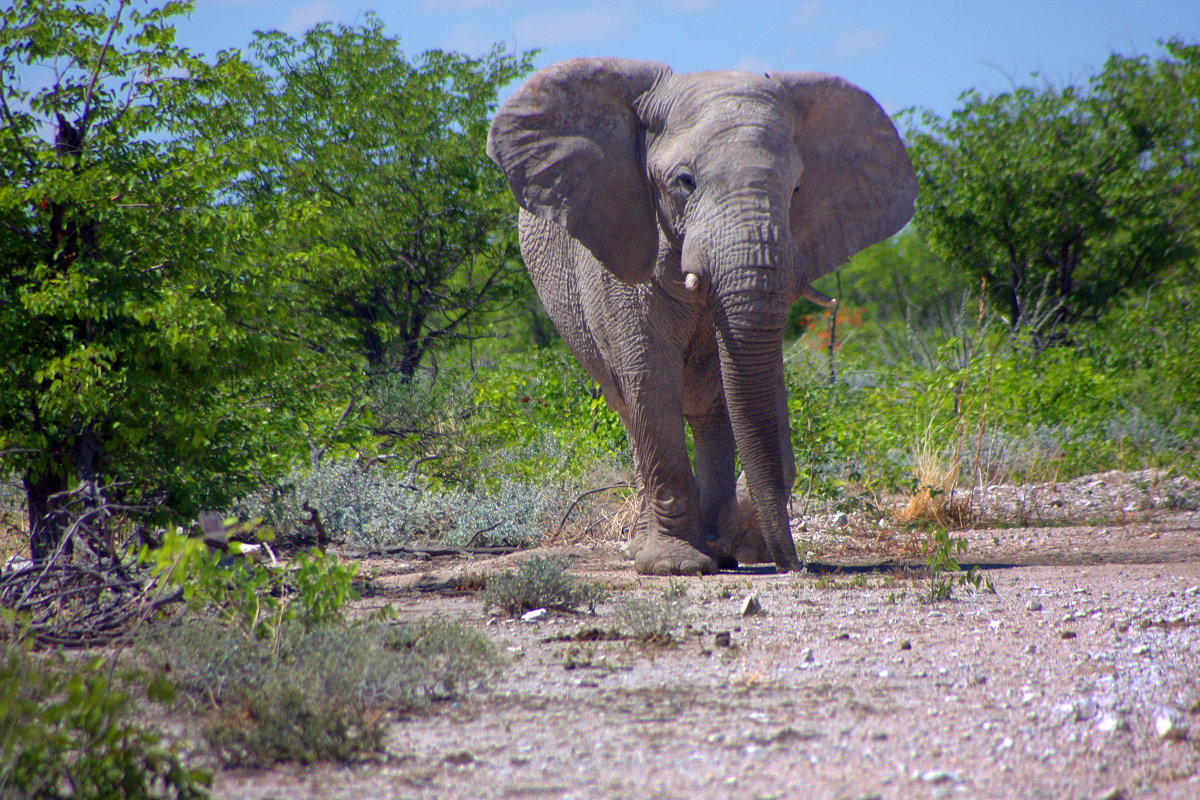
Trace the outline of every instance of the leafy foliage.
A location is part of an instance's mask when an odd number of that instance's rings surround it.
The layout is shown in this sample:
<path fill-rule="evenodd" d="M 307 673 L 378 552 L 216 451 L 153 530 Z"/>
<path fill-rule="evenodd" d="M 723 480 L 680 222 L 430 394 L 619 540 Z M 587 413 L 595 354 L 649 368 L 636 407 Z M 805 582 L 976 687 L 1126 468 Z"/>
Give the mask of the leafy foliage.
<path fill-rule="evenodd" d="M 311 384 L 314 365 L 278 333 L 290 325 L 282 287 L 292 271 L 264 242 L 261 223 L 222 199 L 235 176 L 258 156 L 254 141 L 241 139 L 213 144 L 189 142 L 182 132 L 223 87 L 243 79 L 248 68 L 234 55 L 209 65 L 174 44 L 169 18 L 190 8 L 176 1 L 142 11 L 137 2 L 71 4 L 65 0 L 19 0 L 0 13 L 0 233 L 0 344 L 7 366 L 0 374 L 0 471 L 21 474 L 29 501 L 33 553 L 42 558 L 56 545 L 66 521 L 52 498 L 79 484 L 93 493 L 117 481 L 123 503 L 156 508 L 167 517 L 193 514 L 202 504 L 221 505 L 239 491 L 281 471 L 297 442 L 295 421 L 314 398 L 294 388 Z M 24 83 L 36 68 L 52 78 L 32 88 Z M 299 222 L 295 214 L 274 220 L 279 231 Z"/>
<path fill-rule="evenodd" d="M 38 659 L 29 652 L 28 643 L 20 637 L 6 636 L 0 658 L 0 769 L 0 796 L 49 798 L 129 798 L 190 800 L 206 797 L 211 777 L 204 771 L 186 768 L 174 748 L 163 748 L 159 737 L 126 718 L 134 707 L 131 689 L 144 683 L 153 700 L 166 701 L 171 695 L 171 684 L 136 670 L 115 670 L 112 660 L 98 657 L 70 664 L 60 655 Z"/>
<path fill-rule="evenodd" d="M 293 622 L 285 623 L 276 642 L 248 639 L 236 630 L 207 618 L 180 619 L 142 644 L 155 658 L 169 663 L 179 690 L 202 707 L 219 707 L 215 718 L 204 730 L 204 738 L 223 762 L 233 765 L 268 766 L 277 761 L 354 761 L 382 746 L 387 712 L 410 712 L 426 708 L 431 702 L 458 697 L 489 681 L 502 663 L 494 645 L 484 635 L 454 623 L 423 620 L 396 626 L 377 621 L 307 628 Z"/>
<path fill-rule="evenodd" d="M 966 570 L 962 570 L 956 557 L 967 550 L 967 541 L 962 538 L 951 538 L 945 530 L 935 530 L 933 534 L 925 543 L 926 565 L 929 572 L 929 587 L 927 597 L 931 602 L 944 601 L 952 597 L 954 585 L 991 592 L 995 591 L 992 581 L 980 574 L 978 566 L 972 565 Z M 946 573 L 957 573 L 950 576 Z"/>
<path fill-rule="evenodd" d="M 371 13 L 357 26 L 318 26 L 297 38 L 279 32 L 259 33 L 251 49 L 262 68 L 256 77 L 229 88 L 226 104 L 213 118 L 213 138 L 236 138 L 246 124 L 275 146 L 239 183 L 237 196 L 254 210 L 270 209 L 292 198 L 321 197 L 322 209 L 307 227 L 276 236 L 277 244 L 290 252 L 307 253 L 302 310 L 317 330 L 332 319 L 332 340 L 319 345 L 347 347 L 364 355 L 374 376 L 395 372 L 410 380 L 427 353 L 471 335 L 480 315 L 530 291 L 520 268 L 512 220 L 516 211 L 503 180 L 484 154 L 488 121 L 501 87 L 531 70 L 530 54 L 512 57 L 499 45 L 480 60 L 433 50 L 408 61 L 398 40 L 384 35 L 382 22 Z"/>
<path fill-rule="evenodd" d="M 1200 186 L 1194 167 L 1200 122 L 1200 46 L 1174 41 L 1165 44 L 1170 58 L 1154 62 L 1113 56 L 1085 88 L 1020 88 L 988 98 L 970 90 L 962 96 L 963 106 L 946 120 L 924 112 L 908 133 L 921 187 L 916 209 L 916 225 L 932 251 L 954 268 L 984 281 L 1013 331 L 1025 327 L 1037 349 L 1062 339 L 1065 326 L 1101 313 L 1123 292 L 1148 286 L 1165 271 L 1195 255 Z"/>
<path fill-rule="evenodd" d="M 178 531 L 167 531 L 159 548 L 143 547 L 138 560 L 153 564 L 156 574 L 165 581 L 183 587 L 183 596 L 193 611 L 214 610 L 222 620 L 252 639 L 277 639 L 285 623 L 295 621 L 307 629 L 341 621 L 341 609 L 356 596 L 351 584 L 357 570 L 357 564 L 344 565 L 317 549 L 297 555 L 292 574 L 296 590 L 294 597 L 289 597 L 288 573 L 281 568 L 273 569 L 242 554 L 242 544 L 230 541 L 231 556 L 210 548 L 199 538 L 189 537 Z M 271 532 L 259 530 L 260 541 L 269 541 Z"/>

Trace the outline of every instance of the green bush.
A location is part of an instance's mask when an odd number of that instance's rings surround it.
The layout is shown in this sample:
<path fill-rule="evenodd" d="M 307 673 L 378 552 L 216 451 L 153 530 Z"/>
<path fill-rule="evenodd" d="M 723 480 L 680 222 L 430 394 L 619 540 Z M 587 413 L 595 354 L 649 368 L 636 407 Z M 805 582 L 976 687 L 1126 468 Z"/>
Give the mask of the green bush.
<path fill-rule="evenodd" d="M 427 707 L 431 702 L 458 697 L 489 681 L 500 666 L 500 656 L 484 635 L 453 623 L 420 621 L 397 626 L 375 621 L 307 629 L 295 622 L 285 623 L 275 642 L 253 639 L 216 620 L 201 617 L 178 620 L 144 640 L 141 646 L 156 660 L 169 664 L 179 690 L 198 706 L 220 708 L 215 721 L 204 729 L 204 738 L 226 764 L 266 766 L 276 761 L 353 761 L 381 746 L 387 712 L 409 712 Z"/>
<path fill-rule="evenodd" d="M 684 625 L 687 619 L 686 607 L 680 597 L 665 597 L 658 599 L 621 598 L 615 605 L 613 613 L 620 630 L 635 639 L 642 642 L 664 644 L 672 641 L 674 632 Z"/>
<path fill-rule="evenodd" d="M 138 670 L 117 669 L 108 657 L 69 662 L 58 654 L 36 659 L 19 637 L 5 637 L 0 667 L 0 798 L 70 798 L 104 800 L 113 797 L 186 800 L 207 797 L 208 773 L 186 767 L 174 748 L 165 748 L 157 735 L 126 719 L 134 710 L 133 688 L 143 684 L 152 700 L 168 700 L 172 689 L 161 675 L 149 676 Z"/>
<path fill-rule="evenodd" d="M 570 611 L 585 604 L 593 613 L 596 604 L 606 599 L 608 593 L 601 585 L 593 581 L 581 581 L 566 572 L 567 559 L 535 556 L 524 561 L 516 571 L 510 570 L 488 578 L 482 593 L 485 609 L 495 607 L 514 617 L 532 609 L 545 608 Z"/>
<path fill-rule="evenodd" d="M 230 556 L 209 547 L 199 538 L 186 536 L 179 530 L 165 532 L 160 548 L 151 549 L 147 544 L 139 554 L 139 562 L 152 564 L 157 577 L 168 583 L 182 587 L 183 596 L 192 610 L 213 610 L 223 620 L 250 637 L 266 639 L 276 637 L 283 623 L 296 620 L 308 628 L 341 620 L 341 608 L 357 596 L 351 586 L 358 564 L 345 565 L 315 548 L 296 557 L 293 574 L 281 567 L 272 568 L 244 555 L 242 545 L 238 541 L 229 542 Z M 261 542 L 268 542 L 272 537 L 269 529 L 255 528 Z M 289 577 L 295 582 L 295 592 L 289 584 Z"/>

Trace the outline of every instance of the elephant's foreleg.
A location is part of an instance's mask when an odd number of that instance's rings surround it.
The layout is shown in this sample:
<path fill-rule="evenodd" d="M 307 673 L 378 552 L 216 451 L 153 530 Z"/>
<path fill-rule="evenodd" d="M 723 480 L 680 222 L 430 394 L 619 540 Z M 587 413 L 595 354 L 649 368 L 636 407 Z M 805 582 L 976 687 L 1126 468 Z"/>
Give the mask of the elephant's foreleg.
<path fill-rule="evenodd" d="M 712 551 L 723 562 L 728 559 L 741 563 L 766 563 L 774 560 L 763 536 L 744 471 L 738 477 L 735 490 L 728 495 L 728 499 L 719 510 L 716 521 L 716 540 L 710 544 Z M 783 484 L 789 492 L 795 481 L 795 459 L 786 422 L 787 412 L 786 390 L 781 377 L 776 388 L 776 401 L 777 413 L 780 417 L 780 451 L 782 455 Z"/>
<path fill-rule="evenodd" d="M 679 382 L 669 371 L 646 371 L 620 379 L 625 408 L 623 416 L 634 453 L 640 504 L 640 510 L 630 548 L 637 570 L 644 574 L 691 574 L 716 572 L 717 564 L 708 551 L 698 505 L 699 494 L 688 458 L 684 433 Z"/>
<path fill-rule="evenodd" d="M 723 399 L 719 394 L 703 414 L 687 414 L 687 422 L 692 431 L 694 447 L 694 469 L 699 495 L 698 505 L 701 527 L 710 546 L 720 538 L 719 516 L 736 492 L 735 442 Z M 722 568 L 731 568 L 737 565 L 730 554 L 721 552 L 714 548 L 713 552 Z"/>

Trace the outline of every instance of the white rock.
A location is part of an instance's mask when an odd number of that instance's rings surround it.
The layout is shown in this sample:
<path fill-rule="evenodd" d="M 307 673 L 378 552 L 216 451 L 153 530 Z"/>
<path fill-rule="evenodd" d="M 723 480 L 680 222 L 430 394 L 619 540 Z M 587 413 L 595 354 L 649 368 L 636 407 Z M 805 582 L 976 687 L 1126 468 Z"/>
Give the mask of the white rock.
<path fill-rule="evenodd" d="M 548 613 L 547 608 L 539 608 L 525 613 L 521 616 L 522 621 L 531 623 L 536 622 L 546 617 Z"/>
<path fill-rule="evenodd" d="M 743 600 L 740 613 L 744 617 L 758 615 L 765 613 L 757 594 L 752 592 L 746 596 Z"/>
<path fill-rule="evenodd" d="M 922 773 L 920 776 L 921 781 L 927 783 L 957 782 L 956 776 L 951 772 L 944 770 L 932 770 Z"/>
<path fill-rule="evenodd" d="M 1178 709 L 1170 708 L 1163 708 L 1155 718 L 1155 730 L 1160 739 L 1169 740 L 1179 740 L 1187 738 L 1188 726 L 1186 718 Z"/>
<path fill-rule="evenodd" d="M 1130 728 L 1128 721 L 1121 715 L 1117 713 L 1111 713 L 1103 715 L 1097 724 L 1097 728 L 1102 732 L 1109 733 L 1128 731 Z"/>
<path fill-rule="evenodd" d="M 811 647 L 805 647 L 801 652 L 800 658 L 803 663 L 811 663 L 815 662 L 815 657 Z"/>

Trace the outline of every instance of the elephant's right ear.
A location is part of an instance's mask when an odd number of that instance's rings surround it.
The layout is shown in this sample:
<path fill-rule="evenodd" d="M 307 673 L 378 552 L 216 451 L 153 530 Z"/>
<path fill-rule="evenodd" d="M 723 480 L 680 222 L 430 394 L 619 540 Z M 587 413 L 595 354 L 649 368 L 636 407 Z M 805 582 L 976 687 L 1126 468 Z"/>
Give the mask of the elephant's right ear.
<path fill-rule="evenodd" d="M 627 282 L 643 282 L 651 277 L 658 252 L 656 217 L 640 154 L 643 125 L 637 113 L 638 98 L 671 73 L 664 63 L 612 58 L 567 60 L 536 73 L 503 104 L 493 120 L 488 134 L 487 153 L 502 169 L 520 206 L 535 216 L 561 225 L 617 277 Z"/>

